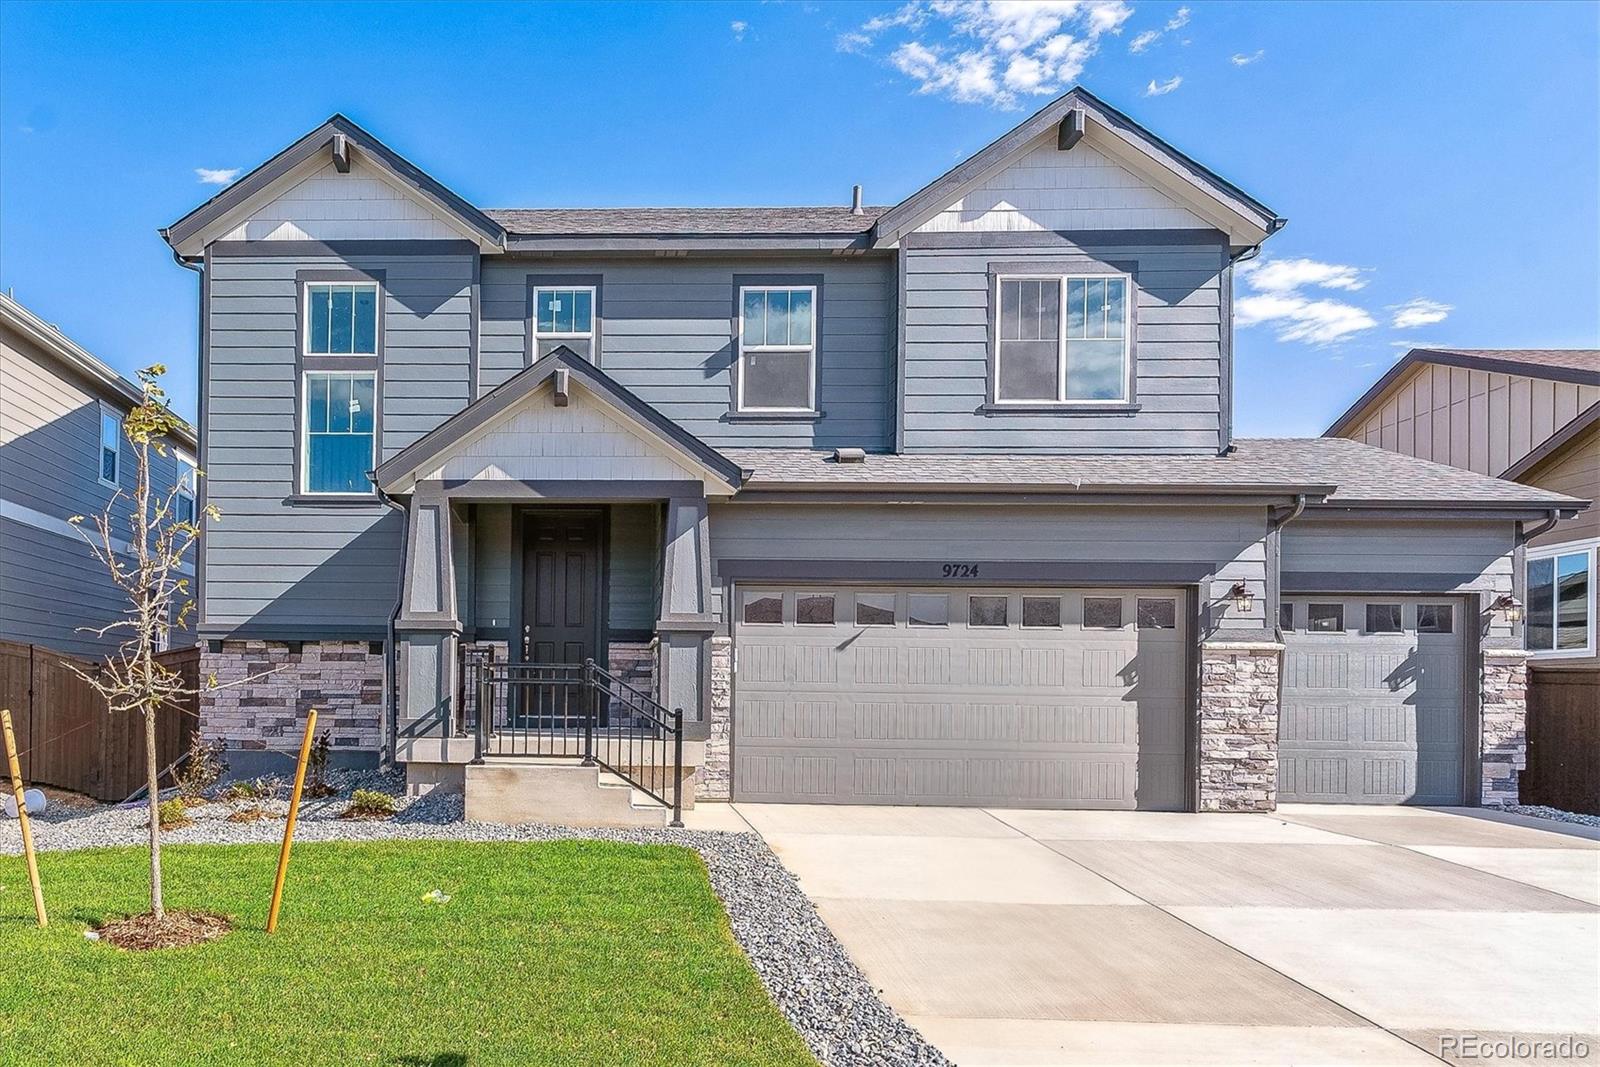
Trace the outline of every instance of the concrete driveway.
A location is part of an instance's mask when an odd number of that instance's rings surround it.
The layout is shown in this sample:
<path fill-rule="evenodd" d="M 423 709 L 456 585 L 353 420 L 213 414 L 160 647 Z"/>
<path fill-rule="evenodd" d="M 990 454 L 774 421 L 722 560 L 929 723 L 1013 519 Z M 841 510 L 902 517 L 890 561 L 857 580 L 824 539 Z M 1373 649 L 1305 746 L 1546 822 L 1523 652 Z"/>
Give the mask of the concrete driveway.
<path fill-rule="evenodd" d="M 736 804 L 734 808 L 794 871 L 824 918 L 888 1002 L 963 1067 L 1006 1064 L 1402 1064 L 1507 1062 L 1448 1045 L 1449 1037 L 1557 1039 L 1577 1034 L 1588 1042 L 1588 1057 L 1558 1061 L 1600 1063 L 1600 832 L 1481 811 L 1292 806 L 1268 816 Z"/>

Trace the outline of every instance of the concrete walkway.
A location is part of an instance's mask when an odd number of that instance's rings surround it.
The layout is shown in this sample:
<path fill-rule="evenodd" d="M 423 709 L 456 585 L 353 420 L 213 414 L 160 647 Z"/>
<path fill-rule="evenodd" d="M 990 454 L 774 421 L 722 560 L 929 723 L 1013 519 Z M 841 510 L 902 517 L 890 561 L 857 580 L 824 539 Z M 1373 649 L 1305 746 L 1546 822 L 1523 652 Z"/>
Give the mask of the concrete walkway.
<path fill-rule="evenodd" d="M 1600 1063 L 1600 831 L 1478 811 L 1292 806 L 1270 816 L 738 804 L 724 809 L 723 821 L 747 820 L 795 873 L 821 914 L 887 1001 L 963 1067 L 1009 1064 L 1417 1064 L 1506 1062 L 1449 1050 L 1450 1036 L 1587 1039 L 1588 1057 L 1560 1061 Z"/>

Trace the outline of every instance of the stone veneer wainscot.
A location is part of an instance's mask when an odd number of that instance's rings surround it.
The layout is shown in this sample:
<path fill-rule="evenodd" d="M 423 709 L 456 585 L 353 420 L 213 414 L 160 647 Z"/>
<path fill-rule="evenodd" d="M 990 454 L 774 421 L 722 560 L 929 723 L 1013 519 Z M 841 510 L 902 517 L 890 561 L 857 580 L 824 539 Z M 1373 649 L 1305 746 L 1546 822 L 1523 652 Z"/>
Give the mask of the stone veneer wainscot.
<path fill-rule="evenodd" d="M 1270 811 L 1276 808 L 1278 770 L 1279 683 L 1282 644 L 1270 643 L 1237 643 L 1216 642 L 1202 644 L 1199 704 L 1199 810 L 1210 812 L 1235 811 Z"/>
<path fill-rule="evenodd" d="M 1481 804 L 1489 807 L 1518 804 L 1520 773 L 1526 769 L 1527 747 L 1526 717 L 1527 673 L 1528 654 L 1520 649 L 1484 649 L 1481 706 Z"/>
<path fill-rule="evenodd" d="M 219 688 L 200 697 L 200 733 L 205 740 L 223 739 L 230 748 L 245 750 L 295 750 L 299 746 L 307 711 L 315 706 L 319 715 L 319 733 L 326 728 L 333 749 L 377 752 L 382 743 L 384 699 L 384 655 L 364 641 L 306 641 L 297 653 L 285 642 L 226 639 L 217 653 L 203 646 L 200 667 L 202 679 L 213 675 Z"/>

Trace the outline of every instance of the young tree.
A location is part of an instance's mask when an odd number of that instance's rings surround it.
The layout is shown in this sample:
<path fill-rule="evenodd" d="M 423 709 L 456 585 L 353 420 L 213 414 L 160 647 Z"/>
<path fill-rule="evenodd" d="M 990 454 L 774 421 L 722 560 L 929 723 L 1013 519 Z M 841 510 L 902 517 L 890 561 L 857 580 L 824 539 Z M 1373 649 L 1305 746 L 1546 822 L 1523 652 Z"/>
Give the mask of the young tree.
<path fill-rule="evenodd" d="M 166 919 L 162 893 L 157 738 L 157 715 L 181 713 L 180 700 L 199 691 L 185 686 L 182 676 L 156 659 L 173 627 L 183 627 L 193 607 L 189 578 L 182 573 L 183 561 L 201 535 L 200 515 L 179 516 L 179 496 L 194 489 L 177 484 L 160 491 L 152 483 L 152 454 L 168 456 L 171 436 L 183 423 L 171 410 L 158 380 L 166 368 L 158 363 L 137 372 L 144 399 L 124 419 L 124 430 L 135 460 L 135 483 L 130 497 L 120 487 L 85 538 L 115 584 L 127 594 L 129 605 L 124 617 L 100 628 L 86 627 L 84 631 L 103 636 L 113 633 L 126 638 L 98 670 L 76 672 L 104 698 L 111 713 L 138 713 L 143 716 L 149 817 L 151 915 L 158 921 Z M 124 524 L 116 514 L 124 500 L 131 510 Z M 208 504 L 204 514 L 215 522 L 221 513 Z M 77 515 L 69 521 L 79 525 L 85 518 Z M 207 680 L 204 688 L 215 688 L 214 680 Z"/>

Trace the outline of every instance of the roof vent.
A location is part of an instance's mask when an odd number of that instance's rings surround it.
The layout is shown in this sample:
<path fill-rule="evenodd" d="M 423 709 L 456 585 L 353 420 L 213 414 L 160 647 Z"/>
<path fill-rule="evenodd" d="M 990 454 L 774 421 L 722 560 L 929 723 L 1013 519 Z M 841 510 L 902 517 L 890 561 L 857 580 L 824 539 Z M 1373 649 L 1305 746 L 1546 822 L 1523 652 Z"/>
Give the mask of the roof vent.
<path fill-rule="evenodd" d="M 864 449 L 855 447 L 843 447 L 835 449 L 834 460 L 838 463 L 864 463 L 866 456 Z"/>
<path fill-rule="evenodd" d="M 863 203 L 863 187 L 859 184 L 855 184 L 853 188 L 851 208 L 851 214 L 860 216 L 864 214 Z"/>

